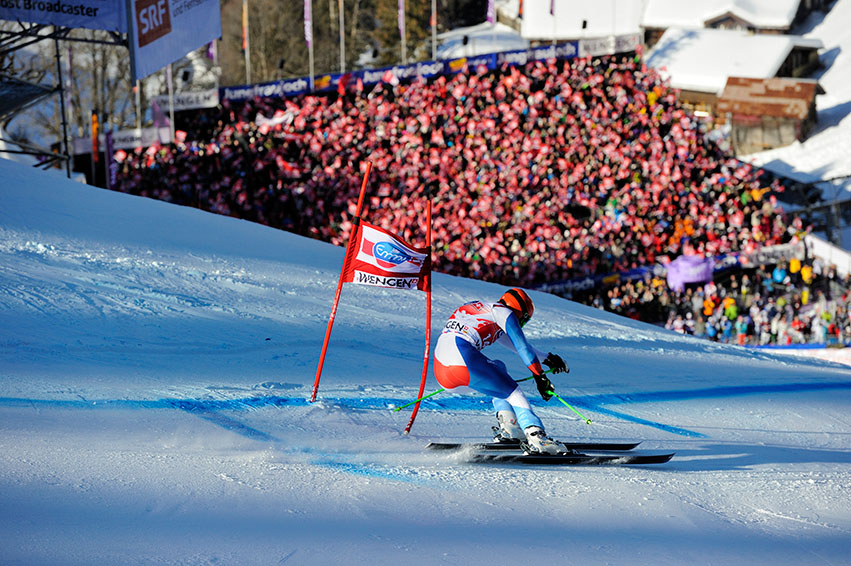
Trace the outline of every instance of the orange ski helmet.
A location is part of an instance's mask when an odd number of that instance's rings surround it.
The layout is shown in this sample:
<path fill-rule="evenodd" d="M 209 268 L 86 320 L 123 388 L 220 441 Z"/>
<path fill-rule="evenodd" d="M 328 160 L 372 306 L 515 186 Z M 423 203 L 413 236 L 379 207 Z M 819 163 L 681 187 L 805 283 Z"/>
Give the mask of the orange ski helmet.
<path fill-rule="evenodd" d="M 534 312 L 534 305 L 531 299 L 525 291 L 519 288 L 513 288 L 505 292 L 499 300 L 497 301 L 513 310 L 520 321 L 521 326 L 524 326 L 531 318 Z"/>

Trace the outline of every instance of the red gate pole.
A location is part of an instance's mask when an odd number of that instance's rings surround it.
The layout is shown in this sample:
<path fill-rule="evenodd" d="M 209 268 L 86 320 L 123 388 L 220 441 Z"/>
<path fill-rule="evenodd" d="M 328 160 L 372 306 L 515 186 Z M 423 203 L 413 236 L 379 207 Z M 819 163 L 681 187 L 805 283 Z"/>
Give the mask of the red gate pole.
<path fill-rule="evenodd" d="M 429 251 L 429 276 L 426 294 L 426 325 L 425 348 L 423 369 L 419 391 L 417 397 L 422 398 L 426 382 L 430 355 L 430 342 L 432 310 L 432 294 L 431 251 L 431 226 L 432 204 L 430 193 L 427 204 L 427 220 L 426 247 Z M 418 413 L 421 401 L 421 398 L 415 405 L 410 419 L 405 429 L 404 434 L 408 435 Z"/>
<path fill-rule="evenodd" d="M 310 402 L 314 402 L 316 397 L 326 354 L 335 317 L 342 290 L 343 280 L 346 264 L 349 259 L 357 240 L 357 232 L 361 219 L 360 218 L 367 181 L 373 164 L 367 160 L 361 188 L 356 209 L 356 213 L 352 222 L 352 227 L 344 256 L 344 260 L 337 286 L 335 296 L 326 331 L 318 365 L 311 397 Z"/>

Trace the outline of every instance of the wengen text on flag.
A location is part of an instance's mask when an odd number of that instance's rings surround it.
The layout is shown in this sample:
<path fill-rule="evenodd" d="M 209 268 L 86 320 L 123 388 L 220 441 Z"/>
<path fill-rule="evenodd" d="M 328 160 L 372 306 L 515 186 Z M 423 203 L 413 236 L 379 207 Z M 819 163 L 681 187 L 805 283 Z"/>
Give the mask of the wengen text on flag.
<path fill-rule="evenodd" d="M 414 247 L 393 233 L 368 223 L 361 223 L 355 236 L 355 245 L 347 256 L 343 270 L 342 281 L 365 285 L 409 290 L 416 289 L 427 292 L 431 267 L 430 253 L 428 249 Z"/>

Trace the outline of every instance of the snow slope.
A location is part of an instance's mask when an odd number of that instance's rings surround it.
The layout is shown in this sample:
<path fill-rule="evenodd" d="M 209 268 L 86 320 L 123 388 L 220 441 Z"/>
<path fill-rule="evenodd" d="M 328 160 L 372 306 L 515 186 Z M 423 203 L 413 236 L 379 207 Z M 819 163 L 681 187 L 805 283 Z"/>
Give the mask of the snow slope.
<path fill-rule="evenodd" d="M 390 410 L 416 396 L 423 356 L 424 294 L 345 286 L 317 403 L 307 403 L 342 258 L 342 249 L 250 223 L 80 185 L 0 159 L 0 564 L 491 564 L 495 563 L 668 565 L 695 564 L 846 564 L 851 534 L 851 372 L 840 364 L 779 356 L 686 338 L 548 295 L 533 292 L 537 316 L 527 327 L 530 341 L 564 356 L 573 371 L 553 379 L 561 395 L 595 422 L 587 426 L 561 404 L 533 400 L 552 435 L 563 439 L 642 440 L 645 451 L 676 450 L 678 456 L 664 466 L 544 468 L 466 464 L 461 456 L 424 452 L 427 441 L 487 439 L 493 419 L 488 401 L 476 395 L 440 394 L 424 404 L 410 436 L 401 435 L 410 413 Z M 498 298 L 499 286 L 437 274 L 434 283 L 433 338 L 454 306 L 472 297 Z M 496 351 L 518 378 L 528 373 L 509 351 Z M 430 376 L 427 391 L 438 388 Z"/>

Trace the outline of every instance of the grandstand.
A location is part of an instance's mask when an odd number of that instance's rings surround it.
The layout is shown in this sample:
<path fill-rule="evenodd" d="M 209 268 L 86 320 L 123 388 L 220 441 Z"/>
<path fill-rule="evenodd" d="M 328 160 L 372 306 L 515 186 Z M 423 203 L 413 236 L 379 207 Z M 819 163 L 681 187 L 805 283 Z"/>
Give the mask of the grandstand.
<path fill-rule="evenodd" d="M 686 252 L 709 255 L 752 254 L 762 248 L 800 241 L 806 229 L 797 218 L 786 216 L 775 197 L 784 190 L 779 181 L 765 187 L 759 171 L 734 159 L 705 139 L 702 122 L 684 111 L 659 75 L 634 55 L 532 62 L 524 66 L 471 69 L 449 76 L 398 84 L 380 83 L 374 90 L 225 103 L 220 110 L 183 118 L 187 142 L 128 154 L 121 164 L 119 190 L 245 218 L 343 245 L 349 239 L 351 209 L 360 178 L 359 165 L 367 158 L 376 164 L 367 199 L 370 220 L 415 241 L 424 233 L 422 212 L 426 189 L 434 189 L 435 268 L 439 271 L 505 283 L 556 289 L 555 283 L 611 275 L 669 261 Z M 577 299 L 662 324 L 678 299 L 654 295 L 652 308 L 628 309 L 631 301 L 600 302 L 600 293 L 620 293 L 618 286 L 600 284 L 592 292 L 574 293 Z M 199 140 L 195 132 L 217 123 L 213 138 Z M 560 290 L 574 296 L 569 285 Z"/>
<path fill-rule="evenodd" d="M 713 339 L 748 344 L 851 341 L 848 271 L 812 255 L 812 227 L 781 203 L 787 192 L 786 182 L 727 153 L 707 136 L 711 124 L 684 109 L 676 89 L 642 59 L 641 51 L 581 56 L 589 49 L 581 43 L 540 48 L 541 57 L 494 55 L 438 65 L 420 65 L 409 74 L 397 68 L 365 72 L 355 80 L 329 76 L 323 91 L 289 96 L 257 96 L 285 85 L 236 89 L 214 109 L 178 112 L 175 143 L 118 152 L 117 190 L 250 220 L 341 245 L 349 240 L 363 161 L 375 164 L 365 203 L 369 220 L 416 243 L 423 239 L 425 199 L 433 198 L 434 266 L 437 271 L 507 284 L 539 288 L 635 318 Z M 680 292 L 665 281 L 666 267 L 683 254 L 713 261 L 714 282 L 694 281 Z M 774 276 L 774 267 L 785 267 L 785 277 Z"/>

